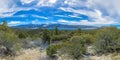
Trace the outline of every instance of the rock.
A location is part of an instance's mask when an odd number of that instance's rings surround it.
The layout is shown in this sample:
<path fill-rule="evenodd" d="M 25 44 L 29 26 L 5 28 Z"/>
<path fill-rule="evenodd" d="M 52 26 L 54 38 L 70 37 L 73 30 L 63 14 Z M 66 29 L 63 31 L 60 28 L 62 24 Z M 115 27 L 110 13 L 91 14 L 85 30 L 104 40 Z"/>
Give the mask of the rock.
<path fill-rule="evenodd" d="M 7 51 L 7 48 L 4 46 L 0 46 L 0 56 L 4 56 Z"/>

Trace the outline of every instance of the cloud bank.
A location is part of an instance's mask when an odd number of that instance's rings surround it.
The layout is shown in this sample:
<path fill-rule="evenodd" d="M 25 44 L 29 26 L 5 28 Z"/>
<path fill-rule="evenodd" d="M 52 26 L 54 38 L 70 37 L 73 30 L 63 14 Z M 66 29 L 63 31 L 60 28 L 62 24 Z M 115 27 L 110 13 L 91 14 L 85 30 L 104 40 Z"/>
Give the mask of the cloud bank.
<path fill-rule="evenodd" d="M 25 24 L 24 21 L 28 22 L 36 21 L 41 23 L 37 23 L 39 24 L 46 23 L 50 23 L 54 22 L 59 23 L 78 25 L 93 25 L 97 26 L 110 25 L 119 25 L 120 23 L 119 18 L 120 20 L 120 7 L 119 9 L 120 4 L 120 0 L 2 0 L 0 3 L 0 20 L 8 19 L 7 20 L 9 21 L 9 25 L 14 25 Z M 36 22 L 32 22 L 34 23 Z M 15 17 L 16 16 L 18 17 Z"/>

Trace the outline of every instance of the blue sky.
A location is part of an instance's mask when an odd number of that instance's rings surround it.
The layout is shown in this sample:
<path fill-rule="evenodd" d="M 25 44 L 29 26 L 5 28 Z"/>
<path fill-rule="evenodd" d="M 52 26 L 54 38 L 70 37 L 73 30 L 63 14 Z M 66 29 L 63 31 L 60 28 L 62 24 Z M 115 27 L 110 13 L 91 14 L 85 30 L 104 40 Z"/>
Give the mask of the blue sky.
<path fill-rule="evenodd" d="M 101 26 L 105 26 L 112 25 L 119 26 L 120 22 L 120 0 L 1 0 L 0 3 L 0 23 L 2 20 L 6 20 L 8 22 L 9 26 L 12 26 L 26 24 L 55 24 L 57 23 L 62 24 L 79 25 L 84 25 Z"/>

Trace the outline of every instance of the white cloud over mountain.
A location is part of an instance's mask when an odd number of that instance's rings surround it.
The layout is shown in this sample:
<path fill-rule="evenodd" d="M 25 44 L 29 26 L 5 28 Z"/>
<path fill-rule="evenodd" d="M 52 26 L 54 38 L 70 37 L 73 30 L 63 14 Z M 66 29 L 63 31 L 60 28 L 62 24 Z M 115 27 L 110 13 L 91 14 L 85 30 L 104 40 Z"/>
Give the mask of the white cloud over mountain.
<path fill-rule="evenodd" d="M 7 24 L 10 26 L 13 26 L 22 24 L 26 24 L 24 22 L 18 21 L 11 21 Z"/>

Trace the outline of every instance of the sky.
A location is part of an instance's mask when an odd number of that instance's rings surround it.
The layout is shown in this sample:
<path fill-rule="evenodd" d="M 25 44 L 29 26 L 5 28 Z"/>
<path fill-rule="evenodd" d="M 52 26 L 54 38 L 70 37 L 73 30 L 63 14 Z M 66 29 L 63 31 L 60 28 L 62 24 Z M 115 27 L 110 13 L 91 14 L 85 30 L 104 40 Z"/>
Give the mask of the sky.
<path fill-rule="evenodd" d="M 0 0 L 0 21 L 1 23 L 4 19 L 5 20 L 7 21 L 9 26 L 23 25 L 26 24 L 60 24 L 77 25 L 81 25 L 98 26 L 107 26 L 111 25 L 118 26 L 120 25 L 120 0 Z"/>

